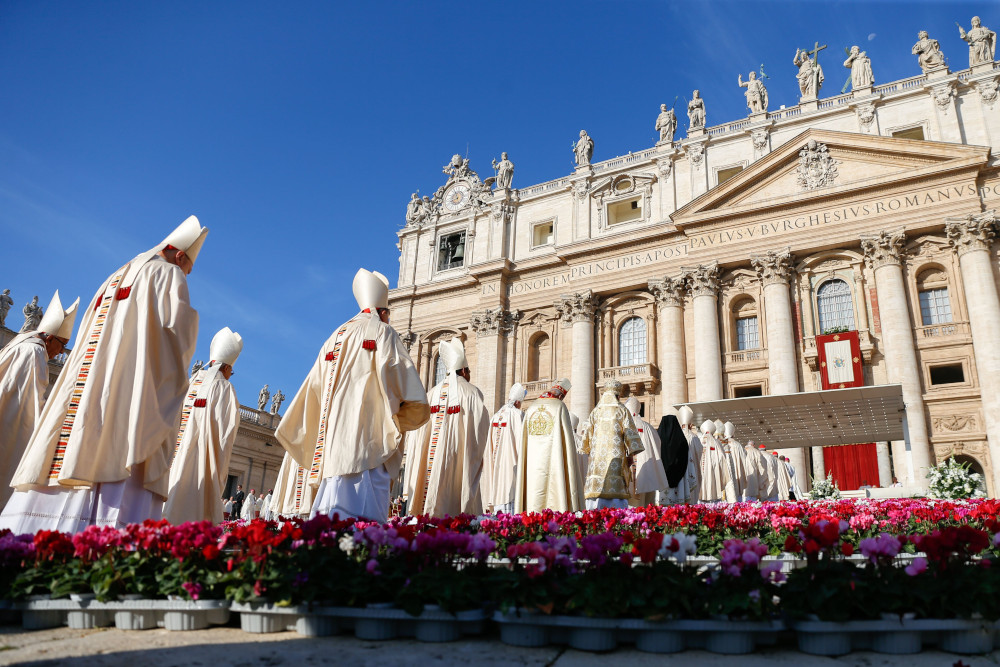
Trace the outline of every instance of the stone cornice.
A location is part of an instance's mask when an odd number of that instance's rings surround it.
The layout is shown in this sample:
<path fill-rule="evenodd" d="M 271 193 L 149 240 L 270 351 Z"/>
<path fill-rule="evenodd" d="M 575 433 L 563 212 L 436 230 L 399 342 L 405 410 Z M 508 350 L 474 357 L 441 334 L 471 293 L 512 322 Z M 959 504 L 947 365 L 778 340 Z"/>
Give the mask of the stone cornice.
<path fill-rule="evenodd" d="M 762 255 L 751 255 L 750 262 L 763 286 L 777 283 L 784 284 L 788 283 L 794 271 L 793 266 L 794 259 L 788 247 L 782 250 L 771 250 Z"/>
<path fill-rule="evenodd" d="M 861 238 L 861 246 L 865 256 L 865 262 L 870 269 L 874 270 L 884 266 L 901 264 L 903 251 L 903 244 L 905 240 L 905 234 L 903 230 L 887 231 L 883 230 L 875 235 Z"/>
<path fill-rule="evenodd" d="M 995 211 L 991 210 L 981 214 L 971 214 L 962 218 L 955 218 L 947 219 L 945 223 L 945 230 L 949 245 L 955 249 L 960 257 L 968 252 L 980 250 L 987 252 L 996 234 L 996 224 Z"/>

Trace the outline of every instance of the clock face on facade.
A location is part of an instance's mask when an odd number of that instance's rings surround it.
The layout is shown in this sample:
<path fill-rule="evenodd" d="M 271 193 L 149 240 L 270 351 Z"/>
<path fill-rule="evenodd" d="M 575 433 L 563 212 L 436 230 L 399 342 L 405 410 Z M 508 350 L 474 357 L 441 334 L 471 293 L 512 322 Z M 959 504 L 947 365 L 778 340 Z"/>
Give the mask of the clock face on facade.
<path fill-rule="evenodd" d="M 463 208 L 469 203 L 470 197 L 470 189 L 468 185 L 459 183 L 452 186 L 444 193 L 444 206 L 448 211 L 455 212 Z"/>

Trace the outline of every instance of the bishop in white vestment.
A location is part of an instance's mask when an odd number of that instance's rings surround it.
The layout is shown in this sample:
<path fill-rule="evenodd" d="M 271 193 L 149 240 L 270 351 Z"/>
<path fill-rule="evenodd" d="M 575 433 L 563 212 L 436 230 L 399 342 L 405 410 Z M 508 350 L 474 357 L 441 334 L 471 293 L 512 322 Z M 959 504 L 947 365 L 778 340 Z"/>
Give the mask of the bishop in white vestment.
<path fill-rule="evenodd" d="M 33 532 L 43 529 L 77 532 L 88 525 L 119 526 L 160 517 L 167 493 L 170 462 L 175 448 L 182 402 L 187 391 L 189 366 L 197 338 L 198 315 L 189 302 L 187 280 L 208 231 L 192 215 L 157 246 L 135 258 L 108 277 L 82 316 L 79 343 L 69 355 L 47 401 L 11 483 L 16 491 L 0 516 L 0 527 L 19 532 Z"/>
<path fill-rule="evenodd" d="M 758 486 L 759 494 L 760 501 L 770 501 L 777 500 L 777 486 L 776 469 L 771 461 L 772 457 L 769 456 L 764 445 L 757 446 L 752 440 L 747 443 L 745 448 L 748 454 L 756 463 L 757 468 L 759 472 L 759 482 Z"/>
<path fill-rule="evenodd" d="M 490 418 L 481 391 L 470 382 L 471 375 L 461 340 L 455 338 L 440 344 L 439 353 L 447 371 L 446 377 L 426 394 L 431 413 L 429 422 L 407 437 L 406 448 L 405 492 L 408 500 L 408 513 L 413 516 L 427 515 L 441 517 L 464 513 L 477 514 L 482 511 L 481 481 L 484 453 L 489 438 Z"/>
<path fill-rule="evenodd" d="M 545 509 L 557 511 L 575 511 L 583 509 L 582 478 L 578 468 L 579 462 L 572 416 L 563 400 L 571 387 L 569 379 L 562 379 L 532 403 L 524 418 L 520 440 L 514 512 L 539 512 Z"/>
<path fill-rule="evenodd" d="M 482 490 L 484 511 L 490 513 L 512 513 L 515 483 L 515 471 L 518 459 L 518 451 L 524 413 L 521 409 L 521 403 L 526 395 L 525 388 L 519 383 L 515 383 L 511 388 L 506 402 L 491 419 L 488 444 L 484 456 L 484 470 L 482 478 Z"/>
<path fill-rule="evenodd" d="M 210 347 L 210 363 L 192 376 L 182 410 L 176 448 L 170 470 L 168 497 L 163 509 L 163 517 L 175 525 L 191 521 L 211 521 L 218 524 L 223 520 L 222 511 L 217 499 L 223 493 L 228 476 L 229 464 L 239 425 L 239 405 L 234 388 L 229 380 L 233 372 L 233 367 L 243 347 L 243 341 L 239 334 L 226 327 L 215 334 Z"/>
<path fill-rule="evenodd" d="M 397 435 L 415 429 L 427 421 L 429 410 L 423 387 L 412 361 L 397 332 L 389 325 L 388 280 L 381 274 L 360 269 L 354 278 L 353 291 L 361 312 L 335 331 L 321 348 L 312 368 L 284 414 L 275 434 L 279 444 L 308 472 L 305 482 L 315 487 L 311 516 L 324 514 L 384 521 L 388 519 L 390 483 L 398 471 L 402 454 L 397 444 Z"/>
<path fill-rule="evenodd" d="M 589 455 L 589 463 L 584 486 L 585 509 L 626 508 L 634 489 L 634 473 L 632 464 L 635 455 L 642 451 L 643 445 L 629 411 L 618 401 L 622 386 L 616 379 L 605 382 L 603 393 L 597 405 L 592 411 L 587 420 L 580 447 L 581 451 Z"/>
<path fill-rule="evenodd" d="M 782 461 L 778 452 L 772 452 L 772 457 L 774 464 L 778 490 L 777 491 L 778 500 L 787 500 L 791 497 L 789 493 L 792 487 L 792 482 L 787 469 Z"/>
<path fill-rule="evenodd" d="M 657 431 L 639 415 L 639 401 L 633 395 L 623 403 L 632 417 L 644 449 L 635 456 L 636 475 L 635 486 L 635 493 L 631 500 L 635 506 L 645 506 L 656 503 L 657 492 L 665 491 L 668 487 L 668 483 L 661 456 L 661 442 Z"/>
<path fill-rule="evenodd" d="M 9 485 L 26 447 L 44 403 L 44 398 L 49 380 L 48 361 L 64 351 L 71 337 L 79 303 L 79 298 L 67 309 L 63 309 L 57 290 L 44 313 L 37 330 L 19 334 L 0 351 L 0 478 L 0 510 L 13 494 Z"/>
<path fill-rule="evenodd" d="M 701 425 L 701 441 L 703 448 L 701 460 L 701 474 L 700 501 L 707 502 L 732 501 L 732 495 L 734 491 L 730 466 L 725 457 L 721 446 L 714 437 L 715 425 L 712 421 L 708 420 Z"/>
<path fill-rule="evenodd" d="M 731 422 L 725 422 L 724 427 L 724 445 L 727 451 L 731 452 L 735 466 L 737 466 L 744 480 L 741 495 L 741 500 L 752 502 L 758 500 L 759 490 L 759 479 L 752 461 L 748 456 L 744 448 L 740 442 L 734 439 L 735 433 L 735 425 Z"/>

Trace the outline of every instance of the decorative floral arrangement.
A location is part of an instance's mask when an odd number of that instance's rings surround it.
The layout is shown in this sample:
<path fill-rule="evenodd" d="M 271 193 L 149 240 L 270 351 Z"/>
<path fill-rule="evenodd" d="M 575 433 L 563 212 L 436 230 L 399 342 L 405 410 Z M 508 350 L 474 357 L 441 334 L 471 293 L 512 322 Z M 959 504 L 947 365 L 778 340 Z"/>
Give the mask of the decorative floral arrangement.
<path fill-rule="evenodd" d="M 828 474 L 825 479 L 819 479 L 813 478 L 811 490 L 806 494 L 810 500 L 820 500 L 841 499 L 841 493 L 839 488 L 833 479 L 832 474 Z"/>
<path fill-rule="evenodd" d="M 957 462 L 952 456 L 928 470 L 927 477 L 930 480 L 928 490 L 930 497 L 944 499 L 976 498 L 985 496 L 985 483 L 982 475 L 971 471 L 970 464 Z"/>

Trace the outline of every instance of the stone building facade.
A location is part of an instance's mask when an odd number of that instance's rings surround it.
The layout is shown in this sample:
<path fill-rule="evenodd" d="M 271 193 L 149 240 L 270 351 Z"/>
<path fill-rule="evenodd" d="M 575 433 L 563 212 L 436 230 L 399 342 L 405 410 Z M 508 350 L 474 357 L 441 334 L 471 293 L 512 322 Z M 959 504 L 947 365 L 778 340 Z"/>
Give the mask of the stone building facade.
<path fill-rule="evenodd" d="M 428 388 L 441 376 L 436 354 L 441 341 L 457 335 L 464 340 L 475 383 L 495 410 L 514 381 L 527 385 L 529 402 L 557 378 L 569 377 L 574 385 L 566 400 L 574 414 L 586 419 L 603 380 L 616 377 L 641 403 L 651 423 L 680 402 L 820 390 L 820 365 L 815 336 L 832 331 L 857 331 L 866 384 L 902 384 L 910 442 L 877 443 L 881 482 L 921 486 L 927 466 L 955 454 L 985 472 L 991 496 L 1000 488 L 1000 388 L 1000 350 L 993 339 L 1000 330 L 1000 263 L 993 210 L 1000 205 L 1000 163 L 992 154 L 994 138 L 1000 142 L 1000 68 L 991 62 L 953 73 L 942 65 L 910 78 L 823 99 L 803 97 L 801 104 L 706 128 L 694 121 L 683 139 L 667 134 L 654 146 L 595 164 L 579 152 L 575 172 L 540 184 L 515 189 L 494 187 L 458 155 L 445 167 L 446 181 L 433 197 L 412 198 L 399 239 L 399 283 L 389 296 L 394 320 Z M 802 480 L 825 472 L 822 449 L 787 451 Z"/>

